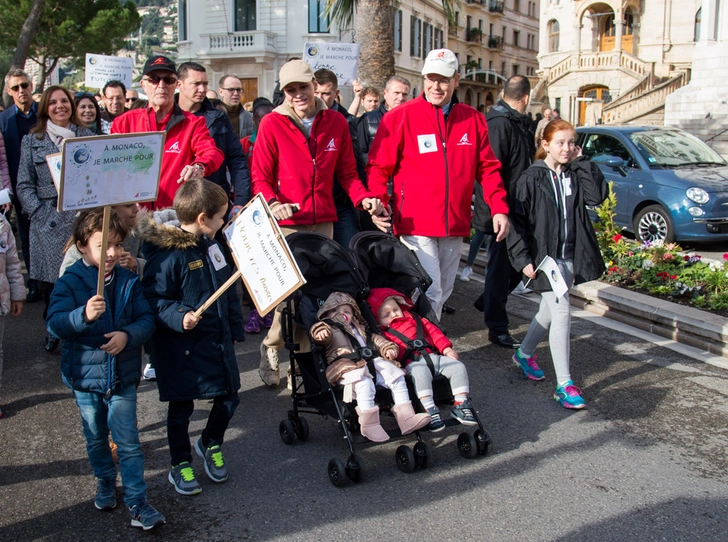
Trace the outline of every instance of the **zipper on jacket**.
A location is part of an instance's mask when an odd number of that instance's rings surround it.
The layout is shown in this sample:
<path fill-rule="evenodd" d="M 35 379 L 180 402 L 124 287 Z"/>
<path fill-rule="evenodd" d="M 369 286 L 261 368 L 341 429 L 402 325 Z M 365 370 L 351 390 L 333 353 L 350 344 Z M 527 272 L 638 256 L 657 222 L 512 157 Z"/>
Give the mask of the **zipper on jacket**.
<path fill-rule="evenodd" d="M 445 168 L 445 235 L 449 237 L 449 173 L 447 157 L 446 143 L 445 138 L 447 134 L 446 126 L 445 126 L 445 134 L 443 137 L 443 127 L 440 126 L 440 113 L 442 112 L 442 108 L 436 108 L 437 122 L 438 128 L 440 132 L 440 138 L 443 149 L 444 162 Z M 443 114 L 443 125 L 447 124 L 444 118 L 444 112 Z M 450 113 L 452 113 L 453 103 Z"/>
<path fill-rule="evenodd" d="M 315 193 L 316 169 L 316 148 L 315 144 L 316 142 L 314 134 L 314 128 L 317 127 L 319 118 L 318 117 L 321 112 L 314 117 L 309 134 L 308 148 L 312 158 L 313 172 L 311 187 L 311 201 L 313 212 L 313 224 L 316 224 L 316 216 Z"/>

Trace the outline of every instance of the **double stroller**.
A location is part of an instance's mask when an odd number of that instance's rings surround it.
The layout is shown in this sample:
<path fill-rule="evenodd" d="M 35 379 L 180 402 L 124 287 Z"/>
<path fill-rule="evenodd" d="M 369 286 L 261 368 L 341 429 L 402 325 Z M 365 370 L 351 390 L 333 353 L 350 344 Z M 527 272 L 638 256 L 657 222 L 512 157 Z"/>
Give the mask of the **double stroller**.
<path fill-rule="evenodd" d="M 334 419 L 342 430 L 350 452 L 346 463 L 335 457 L 328 462 L 328 477 L 335 486 L 344 486 L 348 480 L 356 483 L 362 481 L 363 463 L 354 446 L 370 441 L 361 436 L 354 405 L 343 401 L 341 390 L 330 385 L 325 375 L 327 364 L 323 348 L 312 341 L 310 352 L 304 352 L 308 338 L 299 334 L 303 330 L 309 330 L 315 321 L 317 312 L 331 292 L 347 293 L 356 301 L 368 327 L 373 330 L 378 329 L 377 322 L 366 300 L 370 287 L 390 287 L 408 296 L 415 302 L 414 311 L 434 322 L 438 323 L 424 293 L 431 281 L 414 254 L 391 235 L 375 232 L 362 232 L 353 238 L 349 250 L 321 234 L 299 232 L 287 236 L 287 243 L 307 283 L 289 298 L 283 311 L 282 329 L 290 359 L 292 408 L 278 426 L 283 443 L 292 444 L 295 440 L 306 441 L 309 437 L 309 424 L 303 414 L 308 413 Z M 404 472 L 427 468 L 430 461 L 430 449 L 423 439 L 421 430 L 411 434 L 417 440 L 411 448 L 404 444 L 396 448 L 395 458 L 398 468 Z M 464 457 L 471 458 L 489 453 L 492 441 L 475 412 L 478 427 L 474 434 L 462 432 L 457 439 L 458 450 Z M 438 375 L 433 381 L 435 401 L 440 404 L 452 404 L 453 399 L 448 380 Z M 391 414 L 392 400 L 390 390 L 377 388 L 376 401 L 383 415 Z M 408 385 L 413 404 L 423 412 L 409 378 Z M 375 355 L 369 348 L 362 348 L 358 354 L 369 361 Z M 404 438 L 398 429 L 386 429 L 391 439 Z M 448 419 L 445 425 L 459 425 L 457 421 Z M 375 374 L 371 366 L 370 373 Z"/>

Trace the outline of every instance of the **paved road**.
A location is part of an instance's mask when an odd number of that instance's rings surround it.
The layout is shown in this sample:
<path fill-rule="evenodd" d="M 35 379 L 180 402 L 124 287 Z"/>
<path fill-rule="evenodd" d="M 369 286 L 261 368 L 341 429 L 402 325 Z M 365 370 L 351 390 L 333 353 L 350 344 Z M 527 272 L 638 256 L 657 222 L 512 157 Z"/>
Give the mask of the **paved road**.
<path fill-rule="evenodd" d="M 329 483 L 325 466 L 332 457 L 347 458 L 340 431 L 331 420 L 310 417 L 311 441 L 285 446 L 276 431 L 290 404 L 284 390 L 264 389 L 256 373 L 259 336 L 237 346 L 242 379 L 241 405 L 228 433 L 225 451 L 232 478 L 222 486 L 203 479 L 204 492 L 196 497 L 177 496 L 166 479 L 165 411 L 153 383 L 144 382 L 139 389 L 139 426 L 146 458 L 151 501 L 167 516 L 168 525 L 145 535 L 130 527 L 128 515 L 121 507 L 108 514 L 93 509 L 95 484 L 86 456 L 77 407 L 59 379 L 59 354 L 49 355 L 42 350 L 41 306 L 31 304 L 21 319 L 7 319 L 5 337 L 4 418 L 0 419 L 0 541 L 139 540 L 141 536 L 171 540 L 388 540 L 492 540 L 496 541 L 551 540 L 629 541 L 640 540 L 725 540 L 728 529 L 728 429 L 728 372 L 581 318 L 573 321 L 573 378 L 583 388 L 589 409 L 569 413 L 551 399 L 554 375 L 547 349 L 542 349 L 540 360 L 548 379 L 540 384 L 524 379 L 509 360 L 509 351 L 484 343 L 480 316 L 470 306 L 482 286 L 474 282 L 457 284 L 452 301 L 459 311 L 444 320 L 469 370 L 473 399 L 495 441 L 491 456 L 466 461 L 456 452 L 454 429 L 425 438 L 432 448 L 432 468 L 406 475 L 395 468 L 394 451 L 401 441 L 359 449 L 366 467 L 365 482 L 339 489 Z M 514 333 L 522 337 L 536 308 L 533 302 L 515 296 L 509 304 Z M 198 401 L 190 428 L 194 439 L 201 431 L 210 404 Z"/>

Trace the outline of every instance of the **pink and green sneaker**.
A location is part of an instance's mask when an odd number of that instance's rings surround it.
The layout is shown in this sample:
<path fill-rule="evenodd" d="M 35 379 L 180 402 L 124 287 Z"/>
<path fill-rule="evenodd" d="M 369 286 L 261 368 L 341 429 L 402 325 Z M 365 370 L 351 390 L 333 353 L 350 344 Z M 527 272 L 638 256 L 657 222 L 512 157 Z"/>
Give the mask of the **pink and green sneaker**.
<path fill-rule="evenodd" d="M 563 407 L 571 409 L 581 409 L 585 407 L 585 402 L 581 395 L 582 391 L 569 380 L 562 386 L 557 387 L 554 393 L 554 399 L 560 403 Z"/>
<path fill-rule="evenodd" d="M 546 377 L 543 372 L 536 363 L 536 355 L 527 358 L 522 355 L 520 347 L 515 353 L 512 358 L 515 364 L 519 366 L 527 377 L 532 380 L 542 380 Z"/>

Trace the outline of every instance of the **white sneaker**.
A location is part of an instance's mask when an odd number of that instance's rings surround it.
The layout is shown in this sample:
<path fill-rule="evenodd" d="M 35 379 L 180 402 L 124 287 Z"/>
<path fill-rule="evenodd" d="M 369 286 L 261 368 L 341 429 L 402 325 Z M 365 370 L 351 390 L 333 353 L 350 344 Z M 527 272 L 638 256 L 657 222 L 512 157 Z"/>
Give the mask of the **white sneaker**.
<path fill-rule="evenodd" d="M 528 288 L 525 287 L 522 282 L 519 282 L 515 289 L 514 289 L 512 293 L 519 295 L 524 295 L 532 292 L 532 290 Z"/>
<path fill-rule="evenodd" d="M 466 282 L 470 281 L 470 277 L 473 273 L 473 271 L 472 267 L 467 266 L 465 267 L 464 267 L 460 275 L 459 280 L 465 282 Z"/>
<path fill-rule="evenodd" d="M 146 380 L 152 381 L 156 380 L 156 372 L 154 368 L 151 363 L 147 363 L 144 369 L 143 374 L 143 378 Z"/>

